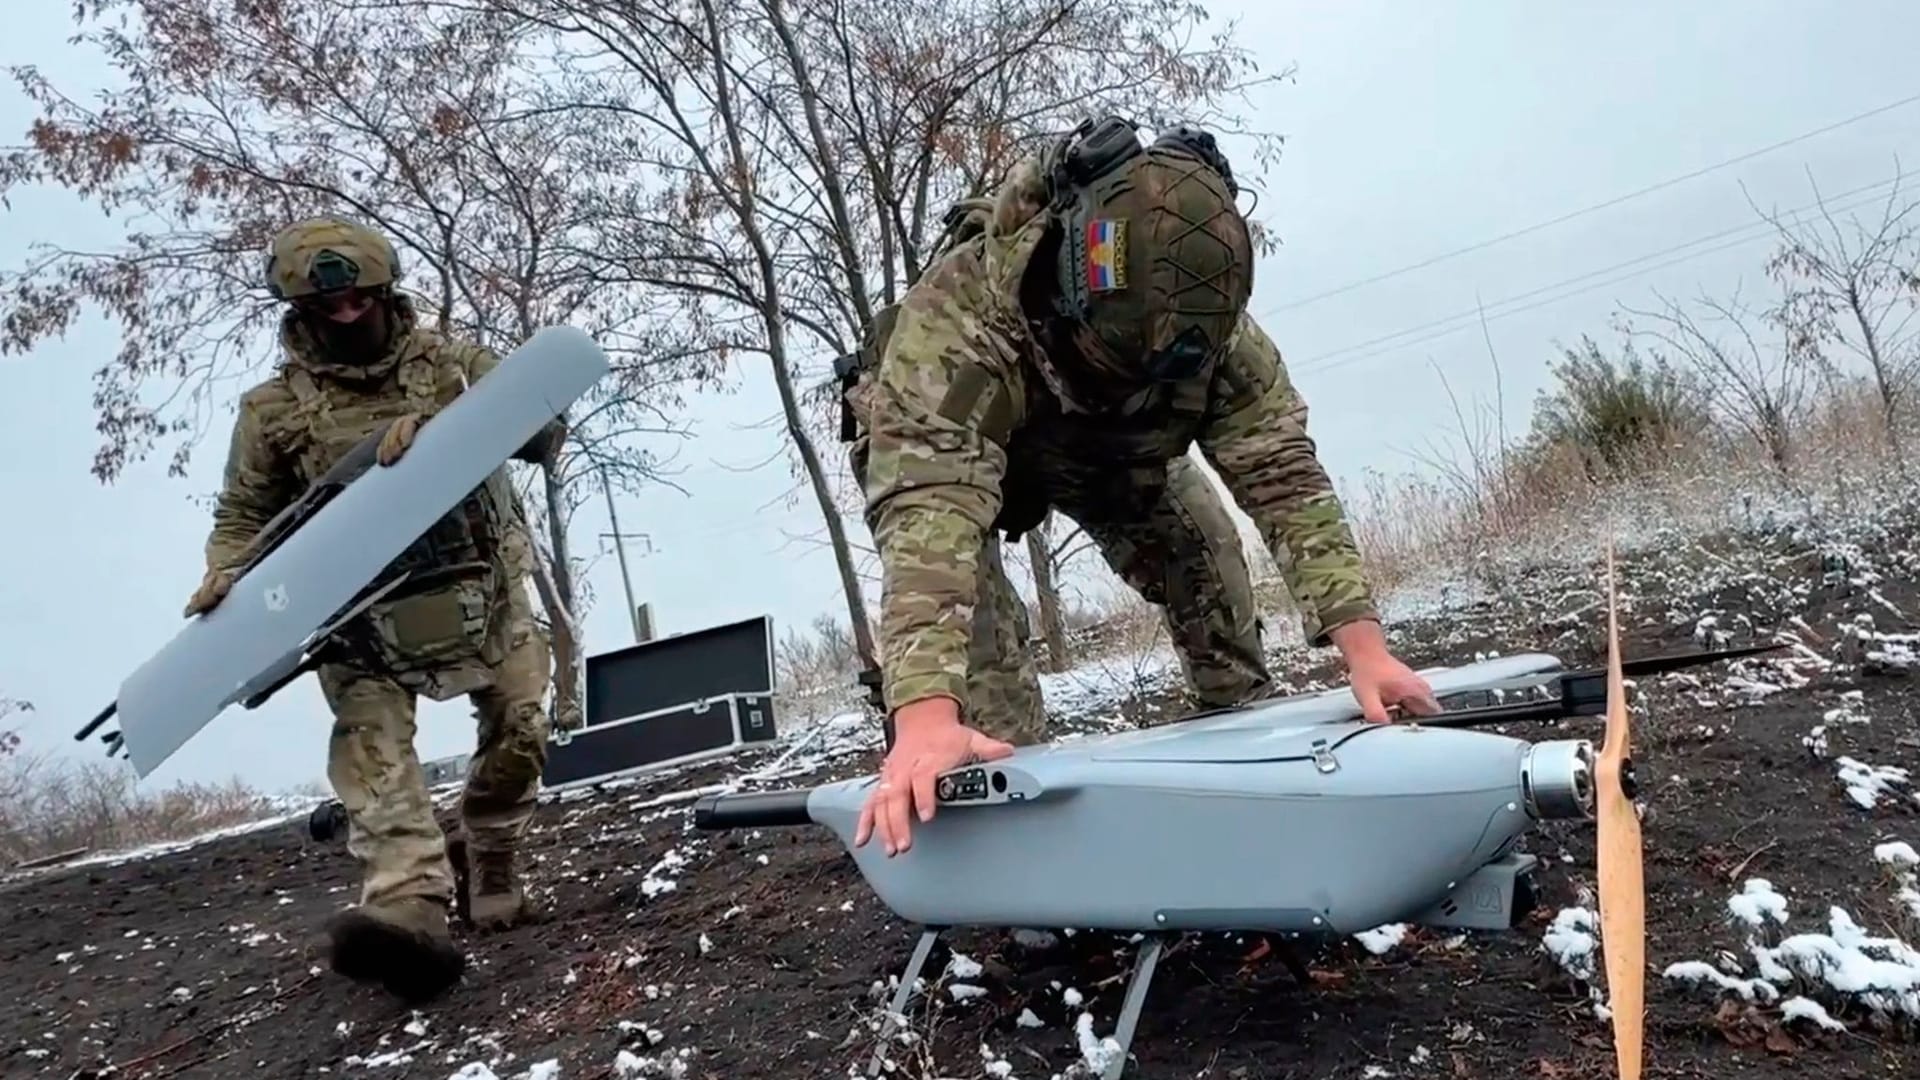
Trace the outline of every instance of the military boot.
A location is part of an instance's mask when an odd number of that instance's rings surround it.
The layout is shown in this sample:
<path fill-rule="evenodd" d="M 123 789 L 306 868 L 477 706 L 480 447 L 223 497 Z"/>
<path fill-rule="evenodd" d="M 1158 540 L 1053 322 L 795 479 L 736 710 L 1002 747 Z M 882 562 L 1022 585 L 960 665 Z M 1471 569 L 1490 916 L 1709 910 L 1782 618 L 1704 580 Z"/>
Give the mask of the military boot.
<path fill-rule="evenodd" d="M 516 870 L 516 852 L 514 848 L 486 849 L 469 846 L 466 853 L 469 863 L 471 890 L 469 917 L 476 928 L 484 932 L 507 929 L 525 920 L 529 913 L 522 885 Z"/>
<path fill-rule="evenodd" d="M 436 996 L 458 982 L 464 970 L 465 958 L 450 936 L 446 903 L 435 898 L 411 896 L 357 906 L 335 916 L 328 924 L 333 971 L 359 982 L 378 984 L 407 1002 L 419 1002 Z"/>

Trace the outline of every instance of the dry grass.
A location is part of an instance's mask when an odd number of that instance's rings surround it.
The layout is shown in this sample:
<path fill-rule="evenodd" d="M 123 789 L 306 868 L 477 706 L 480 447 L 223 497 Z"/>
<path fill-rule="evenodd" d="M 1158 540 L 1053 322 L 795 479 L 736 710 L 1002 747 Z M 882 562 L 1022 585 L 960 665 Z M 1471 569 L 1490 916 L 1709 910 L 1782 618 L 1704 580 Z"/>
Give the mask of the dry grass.
<path fill-rule="evenodd" d="M 78 849 L 99 853 L 186 839 L 213 830 L 259 820 L 277 809 L 272 800 L 236 779 L 222 785 L 181 783 L 155 793 L 140 792 L 134 772 L 122 763 L 65 761 L 48 755 L 13 753 L 0 758 L 0 869 Z"/>
<path fill-rule="evenodd" d="M 1719 428 L 1700 429 L 1670 443 L 1643 448 L 1622 467 L 1601 476 L 1589 471 L 1577 454 L 1561 449 L 1509 455 L 1485 470 L 1467 465 L 1446 470 L 1438 477 L 1368 477 L 1360 494 L 1347 498 L 1357 537 L 1376 585 L 1385 593 L 1442 579 L 1469 579 L 1495 587 L 1518 567 L 1565 556 L 1573 546 L 1591 546 L 1604 528 L 1627 542 L 1656 529 L 1678 529 L 1691 534 L 1748 530 L 1795 517 L 1872 515 L 1888 499 L 1906 498 L 1913 492 L 1904 460 L 1885 438 L 1879 403 L 1856 385 L 1823 396 L 1810 420 L 1795 431 L 1793 455 L 1785 468 L 1776 467 L 1765 449 Z"/>

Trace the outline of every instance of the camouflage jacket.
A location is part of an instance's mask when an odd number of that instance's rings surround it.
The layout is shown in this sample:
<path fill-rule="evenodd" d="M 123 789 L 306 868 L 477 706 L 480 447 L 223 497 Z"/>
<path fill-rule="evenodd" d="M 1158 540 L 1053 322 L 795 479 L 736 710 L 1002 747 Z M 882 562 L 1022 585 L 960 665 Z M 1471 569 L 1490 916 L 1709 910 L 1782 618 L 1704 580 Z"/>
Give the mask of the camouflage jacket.
<path fill-rule="evenodd" d="M 497 364 L 500 358 L 487 348 L 448 337 L 420 324 L 409 298 L 397 296 L 394 344 L 381 360 L 362 366 L 326 362 L 297 318 L 283 319 L 280 334 L 284 360 L 271 376 L 241 395 L 221 485 L 204 554 L 208 568 L 233 568 L 246 560 L 248 543 L 274 515 L 292 503 L 349 450 L 408 411 L 431 417 Z M 530 571 L 519 536 L 504 535 L 524 530 L 524 516 L 504 479 L 504 467 L 489 480 L 508 494 L 501 546 L 515 555 L 504 569 L 515 579 Z"/>
<path fill-rule="evenodd" d="M 1027 437 L 1072 452 L 1059 430 L 1099 431 L 1104 421 L 1077 413 L 1066 388 L 1041 351 L 1017 301 L 1017 286 L 1044 228 L 1036 162 L 1028 161 L 997 192 L 982 230 L 950 247 L 910 289 L 870 347 L 870 367 L 849 392 L 867 510 L 882 565 L 881 637 L 882 689 L 888 709 L 930 696 L 949 696 L 964 705 L 970 626 L 978 592 L 980 551 L 1004 504 L 1011 453 Z M 1197 443 L 1274 554 L 1311 643 L 1326 646 L 1331 631 L 1348 622 L 1378 617 L 1351 529 L 1307 430 L 1307 406 L 1288 378 L 1278 348 L 1249 316 L 1223 359 L 1170 394 L 1188 404 L 1160 429 L 1144 433 L 1164 483 L 1164 462 Z M 1097 472 L 1112 465 L 1096 437 L 1077 453 L 1076 471 Z"/>

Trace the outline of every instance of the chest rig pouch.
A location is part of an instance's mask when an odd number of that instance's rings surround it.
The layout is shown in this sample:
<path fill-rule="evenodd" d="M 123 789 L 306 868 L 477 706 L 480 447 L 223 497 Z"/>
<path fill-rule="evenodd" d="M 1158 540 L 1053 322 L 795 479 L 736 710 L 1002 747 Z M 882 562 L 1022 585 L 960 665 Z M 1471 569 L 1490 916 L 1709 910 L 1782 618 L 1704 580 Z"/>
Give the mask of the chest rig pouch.
<path fill-rule="evenodd" d="M 390 678 L 417 694 L 439 701 L 487 687 L 506 652 L 504 617 L 509 592 L 500 543 L 511 494 L 504 469 L 497 470 L 385 567 L 354 602 L 392 588 L 344 624 L 333 637 L 332 657 Z M 394 376 L 404 393 L 394 394 L 391 387 L 322 391 L 309 374 L 294 368 L 287 379 L 299 403 L 293 439 L 303 475 L 311 480 L 340 465 L 357 474 L 374 465 L 372 450 L 391 422 L 411 410 L 430 417 L 440 407 L 437 366 L 428 355 L 404 359 Z"/>
<path fill-rule="evenodd" d="M 860 442 L 862 436 L 851 402 L 862 378 L 877 367 L 898 316 L 899 300 L 878 309 L 862 340 L 854 350 L 835 359 L 834 370 L 838 383 L 840 411 L 839 441 L 844 444 Z M 930 266 L 955 247 L 984 232 L 992 211 L 992 202 L 986 199 L 968 199 L 956 203 L 945 213 L 942 229 L 929 253 L 927 262 Z M 863 462 L 856 462 L 856 476 L 862 471 Z"/>

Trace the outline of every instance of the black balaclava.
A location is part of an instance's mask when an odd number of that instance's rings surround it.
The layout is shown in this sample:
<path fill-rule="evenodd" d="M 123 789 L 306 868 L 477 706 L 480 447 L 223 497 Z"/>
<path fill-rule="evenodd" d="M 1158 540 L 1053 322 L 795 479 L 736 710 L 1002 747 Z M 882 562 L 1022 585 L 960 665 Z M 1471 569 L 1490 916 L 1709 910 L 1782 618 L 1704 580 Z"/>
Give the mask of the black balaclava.
<path fill-rule="evenodd" d="M 315 307 L 303 306 L 302 313 L 307 328 L 327 361 L 350 366 L 364 366 L 372 364 L 384 357 L 391 345 L 396 320 L 391 296 L 384 289 L 367 299 L 365 309 L 352 321 L 342 322 L 327 311 Z"/>

